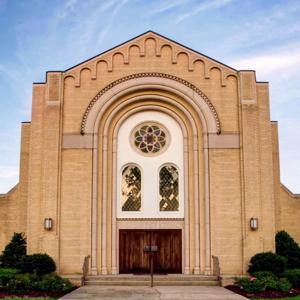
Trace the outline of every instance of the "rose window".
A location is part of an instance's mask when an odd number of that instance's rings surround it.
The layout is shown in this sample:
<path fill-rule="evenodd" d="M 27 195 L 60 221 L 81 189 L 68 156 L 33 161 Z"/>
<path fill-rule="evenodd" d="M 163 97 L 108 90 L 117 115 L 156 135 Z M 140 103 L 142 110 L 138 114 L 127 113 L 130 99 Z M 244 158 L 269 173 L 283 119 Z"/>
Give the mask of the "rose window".
<path fill-rule="evenodd" d="M 157 124 L 146 124 L 148 125 L 143 124 L 138 127 L 134 130 L 133 137 L 133 143 L 135 147 L 139 149 L 142 153 L 147 154 L 153 154 L 157 153 L 162 150 L 166 146 L 167 142 L 167 133 L 166 129 L 162 128 L 162 126 Z"/>

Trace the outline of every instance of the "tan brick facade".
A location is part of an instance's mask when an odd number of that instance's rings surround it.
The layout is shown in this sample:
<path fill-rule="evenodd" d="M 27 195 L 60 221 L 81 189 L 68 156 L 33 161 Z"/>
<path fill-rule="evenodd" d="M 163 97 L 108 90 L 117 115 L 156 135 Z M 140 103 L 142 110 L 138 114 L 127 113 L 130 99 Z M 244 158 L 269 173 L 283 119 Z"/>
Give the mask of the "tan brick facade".
<path fill-rule="evenodd" d="M 20 183 L 6 195 L 0 195 L 0 250 L 8 242 L 13 232 L 26 232 L 29 253 L 47 252 L 54 258 L 61 274 L 80 274 L 85 255 L 91 255 L 91 265 L 93 274 L 118 273 L 118 231 L 122 226 L 137 227 L 146 222 L 150 228 L 156 228 L 157 224 L 170 224 L 161 227 L 183 228 L 184 236 L 183 246 L 184 250 L 183 273 L 212 273 L 212 256 L 217 256 L 220 261 L 221 273 L 225 275 L 245 274 L 249 258 L 257 252 L 274 250 L 274 236 L 277 230 L 285 229 L 300 242 L 300 231 L 296 221 L 300 219 L 300 197 L 293 194 L 280 184 L 277 125 L 270 122 L 268 83 L 256 82 L 254 71 L 237 71 L 152 32 L 148 32 L 124 44 L 65 71 L 59 72 L 48 72 L 46 82 L 33 85 L 32 122 L 22 126 Z M 166 223 L 162 220 L 127 221 L 117 220 L 115 212 L 116 190 L 116 135 L 121 123 L 135 113 L 152 110 L 167 114 L 176 120 L 182 129 L 185 142 L 186 192 L 184 219 Z M 44 218 L 53 218 L 54 226 L 50 232 L 43 229 Z M 249 223 L 251 217 L 258 218 L 259 227 L 257 231 L 250 230 Z"/>

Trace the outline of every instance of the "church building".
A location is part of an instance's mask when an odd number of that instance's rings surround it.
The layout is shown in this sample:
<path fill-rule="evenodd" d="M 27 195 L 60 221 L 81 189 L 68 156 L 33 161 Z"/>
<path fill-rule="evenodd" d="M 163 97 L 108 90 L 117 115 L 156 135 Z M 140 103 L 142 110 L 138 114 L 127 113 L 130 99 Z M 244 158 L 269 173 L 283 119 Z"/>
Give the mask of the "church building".
<path fill-rule="evenodd" d="M 19 183 L 6 194 L 0 195 L 0 252 L 16 232 L 25 232 L 28 253 L 47 253 L 55 260 L 59 275 L 81 275 L 84 258 L 89 255 L 90 275 L 129 274 L 149 271 L 149 249 L 155 251 L 155 272 L 213 275 L 218 261 L 221 276 L 232 276 L 246 274 L 249 259 L 258 252 L 275 250 L 275 233 L 284 229 L 300 243 L 300 195 L 293 194 L 280 183 L 277 123 L 270 120 L 269 94 L 268 82 L 256 82 L 255 71 L 235 69 L 156 33 L 150 31 L 64 71 L 48 71 L 45 82 L 33 83 L 32 110 L 31 122 L 22 123 Z"/>

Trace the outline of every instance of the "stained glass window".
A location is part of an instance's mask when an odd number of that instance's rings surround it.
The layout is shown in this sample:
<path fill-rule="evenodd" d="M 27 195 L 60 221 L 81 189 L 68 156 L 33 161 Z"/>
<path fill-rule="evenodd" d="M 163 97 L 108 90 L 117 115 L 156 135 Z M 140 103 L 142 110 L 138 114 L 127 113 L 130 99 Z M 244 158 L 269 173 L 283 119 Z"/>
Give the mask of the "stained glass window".
<path fill-rule="evenodd" d="M 140 211 L 141 207 L 141 173 L 140 169 L 136 166 L 132 165 L 129 165 L 123 169 L 122 174 L 121 200 L 122 211 Z"/>
<path fill-rule="evenodd" d="M 179 209 L 179 201 L 178 197 L 179 193 L 179 176 L 178 171 L 176 167 L 172 165 L 167 165 L 162 168 L 161 169 L 159 173 L 159 180 L 160 202 L 160 211 L 178 211 Z"/>
<path fill-rule="evenodd" d="M 157 153 L 166 146 L 167 141 L 167 137 L 166 130 L 161 126 L 158 124 L 143 124 L 134 130 L 133 138 L 134 142 L 133 142 L 135 147 L 139 149 L 142 153 L 149 154 L 153 154 Z"/>

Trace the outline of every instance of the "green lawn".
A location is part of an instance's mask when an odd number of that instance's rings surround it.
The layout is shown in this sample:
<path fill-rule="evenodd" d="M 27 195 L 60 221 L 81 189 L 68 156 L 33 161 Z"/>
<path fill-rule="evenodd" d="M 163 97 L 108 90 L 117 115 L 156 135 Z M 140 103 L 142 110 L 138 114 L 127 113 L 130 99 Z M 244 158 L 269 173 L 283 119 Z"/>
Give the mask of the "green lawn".
<path fill-rule="evenodd" d="M 250 300 L 300 300 L 300 296 L 294 296 L 296 297 L 282 298 L 278 298 L 274 299 L 276 298 L 271 299 L 267 298 L 269 299 L 266 298 L 262 299 L 254 298 Z"/>

